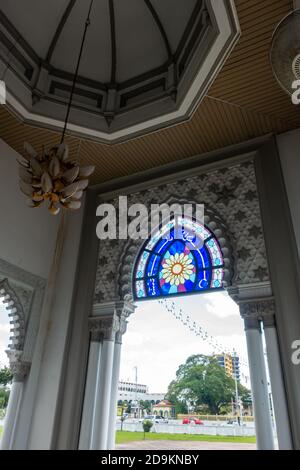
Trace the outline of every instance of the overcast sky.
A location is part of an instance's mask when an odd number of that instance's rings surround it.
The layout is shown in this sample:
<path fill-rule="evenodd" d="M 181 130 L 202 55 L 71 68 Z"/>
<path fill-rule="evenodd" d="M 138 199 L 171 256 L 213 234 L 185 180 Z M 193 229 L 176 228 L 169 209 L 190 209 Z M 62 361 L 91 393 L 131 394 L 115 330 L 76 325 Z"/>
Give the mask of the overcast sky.
<path fill-rule="evenodd" d="M 9 319 L 8 314 L 0 298 L 0 367 L 3 367 L 4 365 L 8 365 L 8 360 L 5 351 L 7 348 L 9 340 L 9 328 L 10 330 Z"/>
<path fill-rule="evenodd" d="M 134 381 L 135 377 L 134 367 L 138 366 L 138 382 L 147 385 L 151 392 L 166 393 L 169 384 L 175 377 L 176 370 L 190 355 L 199 353 L 210 354 L 214 352 L 211 346 L 199 338 L 168 312 L 165 307 L 153 300 L 145 302 L 139 302 L 135 313 L 129 318 L 128 329 L 123 339 L 122 357 L 120 379 Z M 242 321 L 237 307 L 227 294 L 221 292 L 175 298 L 176 307 L 180 308 L 209 333 L 225 346 L 236 349 L 238 355 L 245 359 L 247 358 L 247 353 Z M 0 300 L 0 365 L 8 364 L 7 357 L 5 353 L 9 339 L 9 326 L 7 313 Z M 245 375 L 249 375 L 248 370 L 243 366 L 242 371 Z"/>
<path fill-rule="evenodd" d="M 191 354 L 210 354 L 214 352 L 213 348 L 193 333 L 156 301 L 139 302 L 134 314 L 129 318 L 128 329 L 123 339 L 122 357 L 120 379 L 134 381 L 135 377 L 134 367 L 138 366 L 138 382 L 149 386 L 149 392 L 166 392 L 169 384 L 175 377 L 176 370 Z M 247 352 L 243 324 L 237 306 L 225 292 L 213 293 L 174 298 L 176 306 L 180 308 L 202 327 L 220 343 L 226 347 L 235 348 L 238 355 L 247 361 Z M 249 376 L 248 367 L 242 367 L 243 375 Z M 250 386 L 249 380 L 247 384 L 243 379 L 245 385 Z"/>

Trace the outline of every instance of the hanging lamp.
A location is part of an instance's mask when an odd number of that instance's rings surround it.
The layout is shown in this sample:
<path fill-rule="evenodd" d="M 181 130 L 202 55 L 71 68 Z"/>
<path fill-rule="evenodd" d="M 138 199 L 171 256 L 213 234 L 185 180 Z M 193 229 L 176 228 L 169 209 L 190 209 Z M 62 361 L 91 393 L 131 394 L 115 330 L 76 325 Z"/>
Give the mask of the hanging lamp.
<path fill-rule="evenodd" d="M 90 16 L 93 4 L 93 0 L 91 0 L 81 43 L 76 69 L 74 76 L 69 100 L 60 144 L 47 151 L 43 150 L 40 154 L 27 142 L 24 145 L 24 160 L 19 162 L 19 183 L 21 191 L 27 196 L 27 201 L 29 206 L 35 208 L 39 207 L 45 202 L 49 202 L 48 209 L 52 215 L 57 215 L 61 208 L 75 210 L 81 208 L 81 199 L 84 191 L 88 186 L 89 182 L 88 178 L 95 170 L 95 166 L 88 166 L 80 167 L 77 161 L 69 157 L 68 145 L 64 141 L 77 79 L 88 27 L 90 26 Z"/>

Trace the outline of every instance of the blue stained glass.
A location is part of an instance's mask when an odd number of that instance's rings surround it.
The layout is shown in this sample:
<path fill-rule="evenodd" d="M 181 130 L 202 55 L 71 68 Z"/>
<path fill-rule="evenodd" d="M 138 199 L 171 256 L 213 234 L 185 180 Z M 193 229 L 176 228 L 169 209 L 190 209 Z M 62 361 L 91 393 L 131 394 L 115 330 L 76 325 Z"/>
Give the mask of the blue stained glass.
<path fill-rule="evenodd" d="M 169 240 L 163 239 L 161 239 L 155 246 L 153 250 L 155 252 L 159 254 L 164 251 L 168 244 L 169 244 Z"/>
<path fill-rule="evenodd" d="M 194 250 L 193 253 L 197 261 L 198 267 L 202 269 L 210 267 L 211 263 L 207 249 L 206 249 L 204 245 L 200 250 Z"/>
<path fill-rule="evenodd" d="M 146 282 L 148 296 L 152 297 L 154 296 L 158 296 L 159 294 L 159 289 L 158 282 L 156 278 L 149 278 Z"/>
<path fill-rule="evenodd" d="M 155 254 L 152 254 L 148 263 L 147 270 L 147 276 L 151 277 L 157 274 L 161 260 L 161 257 Z"/>
<path fill-rule="evenodd" d="M 206 227 L 192 220 L 179 217 L 162 227 L 146 242 L 144 250 L 140 255 L 135 270 L 134 293 L 136 299 L 140 299 L 174 295 L 181 295 L 196 292 L 202 292 L 212 289 L 219 289 L 223 287 L 224 267 L 223 256 L 219 244 L 210 230 Z"/>

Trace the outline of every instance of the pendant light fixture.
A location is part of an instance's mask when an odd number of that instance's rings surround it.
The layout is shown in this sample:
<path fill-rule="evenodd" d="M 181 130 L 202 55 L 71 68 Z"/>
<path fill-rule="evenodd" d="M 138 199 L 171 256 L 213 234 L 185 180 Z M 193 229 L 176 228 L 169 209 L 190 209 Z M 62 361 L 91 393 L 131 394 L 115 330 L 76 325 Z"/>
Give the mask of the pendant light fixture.
<path fill-rule="evenodd" d="M 270 52 L 270 60 L 274 76 L 284 91 L 290 95 L 293 95 L 296 86 L 295 82 L 300 79 L 300 11 L 298 3 L 294 2 L 295 9 L 284 18 L 275 29 L 272 40 Z"/>
<path fill-rule="evenodd" d="M 94 172 L 95 166 L 90 166 L 80 167 L 77 161 L 69 158 L 68 146 L 65 142 L 65 135 L 69 118 L 74 93 L 87 32 L 89 26 L 93 0 L 91 0 L 83 34 L 78 58 L 69 100 L 60 144 L 47 151 L 43 150 L 40 154 L 27 142 L 24 145 L 24 160 L 19 162 L 19 183 L 21 191 L 26 195 L 29 206 L 34 208 L 39 207 L 45 202 L 49 203 L 48 208 L 51 214 L 56 215 L 59 213 L 61 208 L 76 210 L 81 207 L 81 199 L 84 191 L 87 187 L 89 183 L 88 177 Z"/>

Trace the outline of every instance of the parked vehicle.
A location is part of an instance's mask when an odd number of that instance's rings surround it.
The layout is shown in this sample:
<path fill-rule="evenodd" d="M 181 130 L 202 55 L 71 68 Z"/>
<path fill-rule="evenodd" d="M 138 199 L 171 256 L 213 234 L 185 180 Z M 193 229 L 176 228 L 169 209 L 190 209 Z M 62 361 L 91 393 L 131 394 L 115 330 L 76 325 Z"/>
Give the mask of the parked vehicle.
<path fill-rule="evenodd" d="M 164 417 L 159 415 L 160 416 L 155 416 L 154 418 L 154 422 L 157 423 L 167 424 L 168 423 L 168 419 Z"/>
<path fill-rule="evenodd" d="M 139 418 L 139 422 L 144 422 L 142 421 L 148 420 L 152 421 L 152 422 L 157 424 L 162 423 L 166 424 L 168 423 L 168 419 L 164 418 L 163 416 L 147 415 L 140 419 Z"/>
<path fill-rule="evenodd" d="M 188 417 L 190 418 L 184 418 L 182 422 L 182 424 L 201 425 L 205 425 L 204 424 L 200 419 L 192 417 Z"/>

